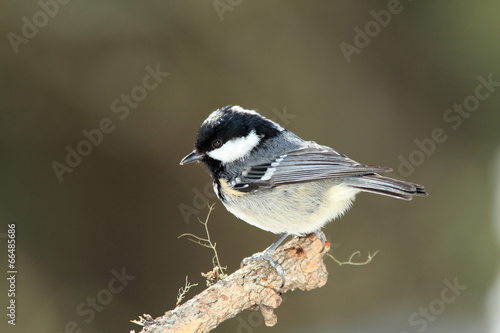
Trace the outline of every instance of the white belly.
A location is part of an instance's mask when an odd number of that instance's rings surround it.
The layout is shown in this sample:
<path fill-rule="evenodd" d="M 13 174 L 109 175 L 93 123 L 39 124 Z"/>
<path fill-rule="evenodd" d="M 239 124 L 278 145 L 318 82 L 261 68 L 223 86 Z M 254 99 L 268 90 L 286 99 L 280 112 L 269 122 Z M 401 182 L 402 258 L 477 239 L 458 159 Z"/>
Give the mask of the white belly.
<path fill-rule="evenodd" d="M 341 215 L 348 210 L 359 190 L 345 185 L 334 185 L 334 181 L 324 181 L 280 186 L 274 189 L 259 191 L 256 195 L 255 193 L 232 195 L 226 195 L 226 208 L 237 217 L 248 223 L 267 231 L 278 233 L 286 232 L 296 235 L 305 235 L 321 228 L 328 222 Z"/>

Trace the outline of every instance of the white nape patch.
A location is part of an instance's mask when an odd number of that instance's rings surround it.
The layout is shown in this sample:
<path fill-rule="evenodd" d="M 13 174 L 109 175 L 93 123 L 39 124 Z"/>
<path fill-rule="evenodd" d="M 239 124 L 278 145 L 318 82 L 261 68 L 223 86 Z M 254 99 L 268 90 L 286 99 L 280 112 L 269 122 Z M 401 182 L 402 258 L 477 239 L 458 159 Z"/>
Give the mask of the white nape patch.
<path fill-rule="evenodd" d="M 258 114 L 256 111 L 252 110 L 248 110 L 241 107 L 241 106 L 236 105 L 231 108 L 233 111 L 245 113 L 255 114 L 259 115 Z"/>
<path fill-rule="evenodd" d="M 232 107 L 232 110 L 238 112 L 247 113 L 257 115 L 265 119 L 274 125 L 276 129 L 277 129 L 280 131 L 284 131 L 285 129 L 277 123 L 261 115 L 257 112 L 253 110 L 248 110 L 241 107 L 237 105 L 236 105 Z"/>
<path fill-rule="evenodd" d="M 224 164 L 232 162 L 242 158 L 249 154 L 260 142 L 261 138 L 256 133 L 254 129 L 245 137 L 241 137 L 227 141 L 224 145 L 207 153 L 208 156 L 212 158 L 220 161 Z"/>

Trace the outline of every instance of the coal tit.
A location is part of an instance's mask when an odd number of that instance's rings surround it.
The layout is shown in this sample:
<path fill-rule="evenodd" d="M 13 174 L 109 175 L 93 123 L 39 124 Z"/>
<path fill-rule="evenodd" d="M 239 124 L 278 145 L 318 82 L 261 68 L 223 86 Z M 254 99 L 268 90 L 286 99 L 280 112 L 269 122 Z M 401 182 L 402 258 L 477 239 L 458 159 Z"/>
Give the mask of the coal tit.
<path fill-rule="evenodd" d="M 385 167 L 360 164 L 330 148 L 311 141 L 306 141 L 256 112 L 230 105 L 215 111 L 202 123 L 195 140 L 194 151 L 185 157 L 180 163 L 182 165 L 197 161 L 204 163 L 211 174 L 215 193 L 227 209 L 237 217 L 254 226 L 281 235 L 277 241 L 264 251 L 244 260 L 243 263 L 258 259 L 265 259 L 277 270 L 285 282 L 283 270 L 273 259 L 272 253 L 289 234 L 300 236 L 315 233 L 324 242 L 324 238 L 320 230 L 325 224 L 346 212 L 359 192 L 369 192 L 406 200 L 411 200 L 413 196 L 427 196 L 423 186 L 378 175 L 393 170 Z"/>

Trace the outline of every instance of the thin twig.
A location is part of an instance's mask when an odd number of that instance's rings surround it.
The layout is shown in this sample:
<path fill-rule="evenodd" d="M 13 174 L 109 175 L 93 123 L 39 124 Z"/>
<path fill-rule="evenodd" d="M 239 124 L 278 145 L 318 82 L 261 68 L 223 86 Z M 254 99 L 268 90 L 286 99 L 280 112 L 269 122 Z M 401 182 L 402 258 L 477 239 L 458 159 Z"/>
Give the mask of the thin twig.
<path fill-rule="evenodd" d="M 340 266 L 348 264 L 349 265 L 365 265 L 372 261 L 372 260 L 379 251 L 379 249 L 372 254 L 368 251 L 368 256 L 366 260 L 363 262 L 353 262 L 354 257 L 358 257 L 361 255 L 360 251 L 357 251 L 352 254 L 347 261 L 342 262 L 337 259 L 332 255 L 328 253 L 326 255 L 333 259 Z"/>
<path fill-rule="evenodd" d="M 180 288 L 178 292 L 177 301 L 176 306 L 177 306 L 181 303 L 184 298 L 186 294 L 190 289 L 190 288 L 199 285 L 196 283 L 197 284 L 192 284 L 189 282 L 188 281 L 188 276 L 186 276 L 186 279 L 185 286 Z"/>
<path fill-rule="evenodd" d="M 207 285 L 211 285 L 228 276 L 225 272 L 226 268 L 227 267 L 223 267 L 220 263 L 219 257 L 216 248 L 217 244 L 212 242 L 210 234 L 208 227 L 208 222 L 211 214 L 214 209 L 215 203 L 207 207 L 210 209 L 204 222 L 198 218 L 198 221 L 205 227 L 206 238 L 201 237 L 190 233 L 184 233 L 177 238 L 179 238 L 187 236 L 189 240 L 204 247 L 212 249 L 214 253 L 214 257 L 212 258 L 213 270 L 207 273 L 202 273 L 203 276 L 207 278 Z"/>

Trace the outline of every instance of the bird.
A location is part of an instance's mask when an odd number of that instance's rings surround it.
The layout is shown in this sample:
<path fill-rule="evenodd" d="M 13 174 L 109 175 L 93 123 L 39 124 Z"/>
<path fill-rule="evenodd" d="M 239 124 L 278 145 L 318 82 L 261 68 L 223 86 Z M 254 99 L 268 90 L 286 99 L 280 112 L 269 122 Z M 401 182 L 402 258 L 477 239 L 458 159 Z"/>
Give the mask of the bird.
<path fill-rule="evenodd" d="M 211 176 L 214 191 L 227 210 L 243 221 L 266 231 L 281 235 L 278 239 L 265 250 L 243 260 L 242 266 L 254 260 L 266 260 L 281 275 L 283 287 L 286 281 L 283 269 L 273 258 L 273 251 L 290 235 L 303 236 L 313 233 L 321 240 L 325 249 L 325 240 L 321 229 L 329 222 L 345 213 L 351 206 L 357 194 L 361 192 L 368 192 L 410 201 L 415 196 L 428 196 L 422 185 L 383 176 L 379 173 L 392 172 L 392 168 L 361 164 L 329 147 L 305 140 L 255 111 L 236 106 L 228 105 L 212 112 L 202 123 L 195 138 L 193 151 L 181 160 L 180 166 L 195 162 L 204 164 Z"/>

